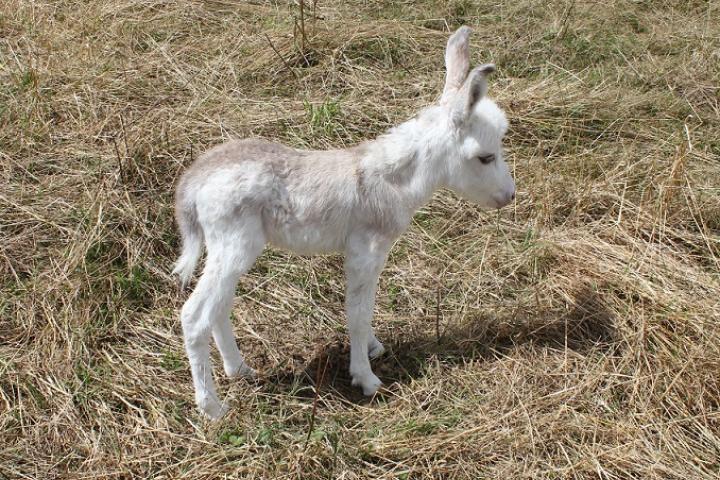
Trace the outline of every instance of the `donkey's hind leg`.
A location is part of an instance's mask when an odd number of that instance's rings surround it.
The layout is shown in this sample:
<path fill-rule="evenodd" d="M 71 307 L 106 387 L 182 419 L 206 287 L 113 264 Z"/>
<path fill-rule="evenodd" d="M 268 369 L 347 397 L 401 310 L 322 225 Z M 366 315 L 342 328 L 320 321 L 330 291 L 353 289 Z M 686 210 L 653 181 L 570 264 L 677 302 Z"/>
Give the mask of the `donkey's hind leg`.
<path fill-rule="evenodd" d="M 197 404 L 201 411 L 212 418 L 218 418 L 225 413 L 226 407 L 218 400 L 212 375 L 209 353 L 209 338 L 212 332 L 218 345 L 226 371 L 237 373 L 247 367 L 236 344 L 229 318 L 229 313 L 233 302 L 235 290 L 239 277 L 248 271 L 261 251 L 265 242 L 258 220 L 244 219 L 242 227 L 233 231 L 217 229 L 218 223 L 204 229 L 208 254 L 204 271 L 193 293 L 184 306 L 181 314 L 187 354 L 190 362 Z"/>
<path fill-rule="evenodd" d="M 256 373 L 254 369 L 247 365 L 237 345 L 228 311 L 227 315 L 218 316 L 217 320 L 213 326 L 212 333 L 214 339 L 223 360 L 224 371 L 229 378 L 253 378 Z"/>

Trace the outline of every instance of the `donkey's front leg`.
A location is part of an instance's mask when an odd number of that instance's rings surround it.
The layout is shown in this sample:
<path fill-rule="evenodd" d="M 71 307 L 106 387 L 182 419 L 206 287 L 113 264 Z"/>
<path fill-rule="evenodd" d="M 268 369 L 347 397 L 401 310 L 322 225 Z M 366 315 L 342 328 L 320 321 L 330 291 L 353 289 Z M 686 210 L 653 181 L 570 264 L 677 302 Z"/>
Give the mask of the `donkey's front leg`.
<path fill-rule="evenodd" d="M 371 332 L 369 337 L 368 348 L 368 355 L 370 359 L 375 359 L 382 355 L 386 351 L 383 345 L 375 336 L 371 326 Z"/>
<path fill-rule="evenodd" d="M 350 355 L 350 371 L 353 386 L 362 386 L 364 395 L 370 396 L 374 394 L 382 384 L 371 370 L 369 359 L 370 347 L 375 351 L 371 352 L 379 355 L 378 349 L 382 349 L 382 345 L 375 339 L 371 324 L 379 275 L 384 265 L 388 250 L 387 243 L 364 237 L 350 240 L 346 254 L 345 267 L 347 280 L 346 297 L 346 311 L 351 350 Z"/>

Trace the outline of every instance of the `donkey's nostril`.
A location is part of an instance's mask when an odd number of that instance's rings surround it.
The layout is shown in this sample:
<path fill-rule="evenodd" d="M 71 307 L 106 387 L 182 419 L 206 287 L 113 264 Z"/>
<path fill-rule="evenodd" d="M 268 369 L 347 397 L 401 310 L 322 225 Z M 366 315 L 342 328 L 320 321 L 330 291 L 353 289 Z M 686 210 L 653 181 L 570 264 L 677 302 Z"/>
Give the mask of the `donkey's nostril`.
<path fill-rule="evenodd" d="M 513 192 L 511 196 L 511 201 L 514 200 L 515 200 L 516 194 L 515 196 L 515 192 Z"/>

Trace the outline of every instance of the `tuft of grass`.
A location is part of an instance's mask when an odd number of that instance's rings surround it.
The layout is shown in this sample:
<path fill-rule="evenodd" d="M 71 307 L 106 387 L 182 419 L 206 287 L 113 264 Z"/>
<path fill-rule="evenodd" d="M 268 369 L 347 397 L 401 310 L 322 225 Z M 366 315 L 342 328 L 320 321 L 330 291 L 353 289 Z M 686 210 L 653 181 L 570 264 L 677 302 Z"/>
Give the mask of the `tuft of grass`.
<path fill-rule="evenodd" d="M 338 102 L 333 100 L 328 99 L 317 105 L 313 104 L 308 101 L 304 102 L 307 115 L 307 119 L 310 129 L 311 134 L 318 135 L 332 136 L 340 124 L 337 122 L 340 115 L 340 106 Z"/>

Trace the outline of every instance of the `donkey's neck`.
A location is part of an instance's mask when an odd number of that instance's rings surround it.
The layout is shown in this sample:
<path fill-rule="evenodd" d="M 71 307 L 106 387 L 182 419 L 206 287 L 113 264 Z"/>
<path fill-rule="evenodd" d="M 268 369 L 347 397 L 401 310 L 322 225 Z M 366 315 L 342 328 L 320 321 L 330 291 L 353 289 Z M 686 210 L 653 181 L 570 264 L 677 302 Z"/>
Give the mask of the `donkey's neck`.
<path fill-rule="evenodd" d="M 391 188 L 410 215 L 429 201 L 436 190 L 447 183 L 446 161 L 447 152 L 441 138 L 433 134 L 437 127 L 429 123 L 427 118 L 423 118 L 421 115 L 395 127 L 370 143 L 367 154 L 363 160 L 363 168 L 379 182 Z"/>

